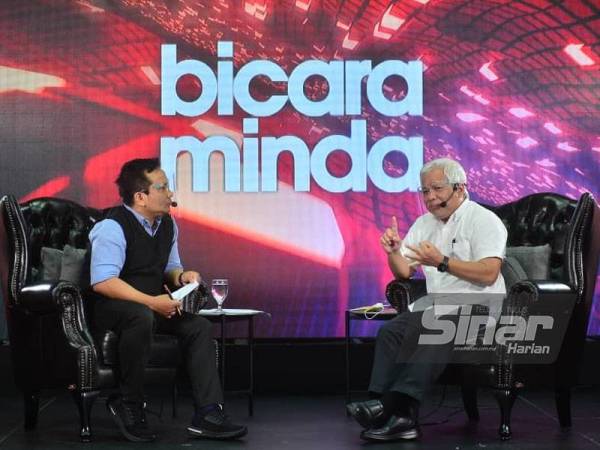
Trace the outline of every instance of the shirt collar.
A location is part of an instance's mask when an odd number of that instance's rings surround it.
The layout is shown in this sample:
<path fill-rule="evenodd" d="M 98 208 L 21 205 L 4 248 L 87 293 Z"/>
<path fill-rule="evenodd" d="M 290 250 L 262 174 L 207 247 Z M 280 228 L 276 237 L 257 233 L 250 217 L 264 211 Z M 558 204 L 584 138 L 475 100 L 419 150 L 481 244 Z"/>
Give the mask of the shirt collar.
<path fill-rule="evenodd" d="M 465 198 L 461 204 L 459 206 L 452 214 L 449 218 L 448 222 L 456 222 L 460 220 L 464 215 L 468 209 L 468 205 L 472 202 L 467 198 Z"/>
<path fill-rule="evenodd" d="M 124 207 L 134 215 L 134 216 L 143 227 L 154 231 L 158 229 L 162 220 L 162 217 L 157 217 L 154 222 L 154 225 L 150 224 L 150 222 L 142 215 L 129 206 L 125 204 L 123 204 Z"/>
<path fill-rule="evenodd" d="M 445 222 L 440 219 L 436 217 L 431 213 L 429 214 L 434 218 L 435 222 L 442 226 L 451 223 L 458 222 L 467 211 L 471 202 L 467 197 L 459 206 L 451 215 L 446 222 Z"/>

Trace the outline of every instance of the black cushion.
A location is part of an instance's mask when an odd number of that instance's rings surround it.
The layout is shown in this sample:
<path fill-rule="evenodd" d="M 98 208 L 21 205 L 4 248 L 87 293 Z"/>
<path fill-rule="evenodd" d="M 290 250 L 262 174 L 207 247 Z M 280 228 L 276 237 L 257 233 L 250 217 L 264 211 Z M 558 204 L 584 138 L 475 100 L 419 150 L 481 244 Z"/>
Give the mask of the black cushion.
<path fill-rule="evenodd" d="M 507 247 L 506 252 L 506 256 L 515 258 L 517 260 L 529 279 L 542 280 L 548 280 L 551 248 L 546 244 L 542 246 L 529 246 Z"/>
<path fill-rule="evenodd" d="M 89 284 L 89 261 L 87 258 L 87 249 L 78 249 L 69 245 L 65 245 L 61 261 L 60 279 L 72 282 L 81 287 L 87 287 Z"/>
<path fill-rule="evenodd" d="M 39 275 L 39 280 L 56 280 L 60 279 L 63 252 L 61 250 L 49 247 L 42 247 L 40 256 L 41 262 L 41 271 L 37 271 Z"/>

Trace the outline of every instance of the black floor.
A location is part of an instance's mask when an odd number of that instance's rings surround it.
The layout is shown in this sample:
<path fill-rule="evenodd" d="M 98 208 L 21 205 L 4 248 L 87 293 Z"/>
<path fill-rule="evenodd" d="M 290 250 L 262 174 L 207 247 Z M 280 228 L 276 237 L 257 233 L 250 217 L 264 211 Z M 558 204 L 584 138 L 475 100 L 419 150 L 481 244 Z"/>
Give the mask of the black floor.
<path fill-rule="evenodd" d="M 153 393 L 152 409 L 160 409 L 161 398 L 165 400 L 162 418 L 150 417 L 160 434 L 159 440 L 151 444 L 136 444 L 123 441 L 111 421 L 100 399 L 95 406 L 93 413 L 94 442 L 82 445 L 77 438 L 77 414 L 70 395 L 58 392 L 44 399 L 37 429 L 31 432 L 24 432 L 21 420 L 22 406 L 17 392 L 4 392 L 0 398 L 0 449 L 68 449 L 72 448 L 113 449 L 141 447 L 156 449 L 188 448 L 257 450 L 261 449 L 343 449 L 363 447 L 421 449 L 600 449 L 600 388 L 578 388 L 574 394 L 574 428 L 569 432 L 561 432 L 554 415 L 553 396 L 548 391 L 526 392 L 516 402 L 513 411 L 513 440 L 502 443 L 497 437 L 498 413 L 494 399 L 484 392 L 479 400 L 481 419 L 477 426 L 469 426 L 461 407 L 457 387 L 448 387 L 442 406 L 438 408 L 444 388 L 437 385 L 422 410 L 421 416 L 434 412 L 422 420 L 423 437 L 419 441 L 388 444 L 367 444 L 359 439 L 360 427 L 345 415 L 343 396 L 259 396 L 256 400 L 254 417 L 248 418 L 245 400 L 241 398 L 228 399 L 228 412 L 238 420 L 248 424 L 250 432 L 242 441 L 220 442 L 187 439 L 185 431 L 192 409 L 184 400 L 180 400 L 179 419 L 172 419 L 168 397 L 159 393 Z"/>
<path fill-rule="evenodd" d="M 553 393 L 549 390 L 524 388 L 513 407 L 513 440 L 502 442 L 498 439 L 499 412 L 494 398 L 486 391 L 480 392 L 479 404 L 481 419 L 477 425 L 469 425 L 463 412 L 458 387 L 436 385 L 421 410 L 422 438 L 415 442 L 380 444 L 365 443 L 360 438 L 360 426 L 346 416 L 343 395 L 324 395 L 323 392 L 342 392 L 343 370 L 328 372 L 326 365 L 343 367 L 343 361 L 335 358 L 344 348 L 323 349 L 319 346 L 302 347 L 297 345 L 256 360 L 278 361 L 275 367 L 257 364 L 257 384 L 261 393 L 255 396 L 255 415 L 248 418 L 246 398 L 226 396 L 227 410 L 237 421 L 249 425 L 249 435 L 237 442 L 220 442 L 187 439 L 185 428 L 190 422 L 192 408 L 183 396 L 179 401 L 179 419 L 172 419 L 168 387 L 149 392 L 151 410 L 158 411 L 164 405 L 161 419 L 150 414 L 150 420 L 160 434 L 159 441 L 149 444 L 137 444 L 124 441 L 109 417 L 101 397 L 95 404 L 92 416 L 94 442 L 87 444 L 79 443 L 77 411 L 70 395 L 65 390 L 46 393 L 42 400 L 37 430 L 27 432 L 23 430 L 23 408 L 21 396 L 16 388 L 9 356 L 9 347 L 0 346 L 0 449 L 118 449 L 122 448 L 173 449 L 181 448 L 258 450 L 273 449 L 303 450 L 368 448 L 383 449 L 487 449 L 552 449 L 561 450 L 600 449 L 600 388 L 598 370 L 600 350 L 587 354 L 582 372 L 588 376 L 581 382 L 594 384 L 575 389 L 573 393 L 573 428 L 567 432 L 561 431 L 556 419 Z M 294 366 L 285 355 L 289 353 L 304 364 Z M 357 381 L 366 383 L 367 370 Z M 304 353 L 310 354 L 311 360 L 301 358 Z M 293 396 L 281 392 L 297 392 Z M 298 393 L 313 392 L 305 396 Z"/>

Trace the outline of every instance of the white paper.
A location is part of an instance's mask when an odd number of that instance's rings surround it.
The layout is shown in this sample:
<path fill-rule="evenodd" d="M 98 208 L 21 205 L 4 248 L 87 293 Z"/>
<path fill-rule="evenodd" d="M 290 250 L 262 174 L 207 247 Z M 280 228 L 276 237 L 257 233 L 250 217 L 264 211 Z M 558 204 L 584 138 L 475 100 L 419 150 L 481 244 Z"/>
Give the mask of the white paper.
<path fill-rule="evenodd" d="M 186 284 L 177 290 L 173 292 L 171 296 L 175 300 L 181 300 L 199 286 L 198 282 L 194 281 L 194 282 L 187 284 Z"/>
<path fill-rule="evenodd" d="M 384 308 L 383 304 L 379 305 L 380 304 L 375 304 L 373 305 L 369 305 L 353 308 L 349 310 L 352 312 L 369 312 L 382 311 Z"/>
<path fill-rule="evenodd" d="M 223 315 L 230 316 L 239 316 L 265 314 L 270 315 L 263 311 L 251 309 L 222 309 L 222 311 L 218 311 L 215 307 L 215 309 L 203 309 L 197 312 L 198 315 L 215 316 Z"/>

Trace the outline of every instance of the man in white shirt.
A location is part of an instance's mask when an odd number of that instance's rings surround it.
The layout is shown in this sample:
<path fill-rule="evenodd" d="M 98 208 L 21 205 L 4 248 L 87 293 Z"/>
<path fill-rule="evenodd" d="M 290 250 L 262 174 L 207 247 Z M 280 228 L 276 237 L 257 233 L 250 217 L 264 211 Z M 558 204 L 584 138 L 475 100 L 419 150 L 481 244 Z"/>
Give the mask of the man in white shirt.
<path fill-rule="evenodd" d="M 428 294 L 506 294 L 505 285 L 500 270 L 506 247 L 507 231 L 500 219 L 492 212 L 469 200 L 466 188 L 466 173 L 459 163 L 451 159 L 443 158 L 431 161 L 423 166 L 421 173 L 421 193 L 428 213 L 418 218 L 409 230 L 403 241 L 400 237 L 395 216 L 390 227 L 385 231 L 380 240 L 382 247 L 387 254 L 389 267 L 397 279 L 409 279 L 419 265 L 425 275 Z M 417 346 L 416 342 L 423 329 L 421 307 L 420 311 L 402 313 L 379 329 L 369 391 L 380 398 L 348 405 L 348 412 L 366 429 L 360 434 L 365 440 L 388 441 L 402 439 L 414 439 L 419 436 L 418 421 L 418 407 L 428 386 L 442 373 L 453 345 L 441 345 Z"/>

